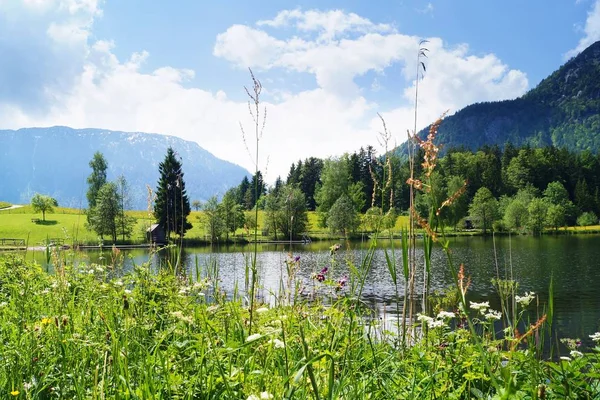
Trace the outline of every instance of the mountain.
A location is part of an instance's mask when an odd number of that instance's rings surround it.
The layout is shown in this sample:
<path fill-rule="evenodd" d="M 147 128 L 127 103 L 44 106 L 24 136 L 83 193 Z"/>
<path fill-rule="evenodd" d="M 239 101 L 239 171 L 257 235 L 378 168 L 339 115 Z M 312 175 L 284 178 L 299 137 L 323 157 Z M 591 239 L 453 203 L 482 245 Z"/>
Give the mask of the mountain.
<path fill-rule="evenodd" d="M 129 182 L 133 209 L 147 209 L 147 184 L 155 190 L 159 179 L 158 164 L 164 159 L 167 149 L 170 145 L 181 158 L 187 192 L 190 200 L 205 200 L 214 195 L 222 194 L 229 188 L 238 184 L 245 176 L 249 176 L 248 171 L 237 165 L 217 158 L 196 143 L 171 136 L 136 132 L 132 133 L 94 129 L 75 129 L 59 126 L 47 128 L 28 128 L 16 130 L 0 130 L 0 200 L 16 203 L 28 203 L 32 195 L 37 192 L 55 197 L 61 206 L 86 208 L 87 177 L 91 174 L 89 163 L 96 151 L 102 152 L 108 164 L 108 180 L 114 180 L 122 174 Z"/>
<path fill-rule="evenodd" d="M 544 80 L 536 87 L 518 99 L 495 102 L 487 102 L 470 105 L 443 120 L 438 130 L 437 143 L 443 144 L 444 149 L 459 147 L 475 150 L 484 145 L 503 145 L 508 142 L 517 145 L 545 146 L 550 145 L 567 148 L 575 151 L 590 150 L 596 153 L 600 150 L 600 40 L 570 60 Z M 427 134 L 428 128 L 418 133 L 423 139 Z M 401 153 L 406 153 L 406 143 L 399 148 Z"/>

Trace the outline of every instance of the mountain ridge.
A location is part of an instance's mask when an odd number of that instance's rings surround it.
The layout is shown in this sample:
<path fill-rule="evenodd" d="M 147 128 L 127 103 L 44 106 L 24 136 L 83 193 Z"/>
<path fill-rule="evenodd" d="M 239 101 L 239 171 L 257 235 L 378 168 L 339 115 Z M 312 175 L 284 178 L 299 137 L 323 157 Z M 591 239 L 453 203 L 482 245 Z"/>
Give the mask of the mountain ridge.
<path fill-rule="evenodd" d="M 516 99 L 491 102 L 474 103 L 465 107 L 443 120 L 438 129 L 437 142 L 442 144 L 444 149 L 461 147 L 475 151 L 485 145 L 504 145 L 509 142 L 516 146 L 528 145 L 565 147 L 575 151 L 590 150 L 596 154 L 600 149 L 600 40 L 565 63 L 542 81 L 534 88 Z M 406 142 L 397 148 L 402 155 L 407 153 Z M 426 138 L 429 126 L 418 133 L 421 138 Z"/>
<path fill-rule="evenodd" d="M 230 187 L 238 184 L 249 172 L 236 164 L 217 158 L 197 143 L 169 135 L 154 133 L 117 131 L 93 128 L 77 129 L 64 126 L 24 128 L 16 130 L 0 130 L 0 143 L 8 143 L 8 146 L 0 146 L 0 183 L 0 199 L 16 203 L 28 203 L 32 195 L 37 192 L 55 197 L 64 206 L 86 208 L 85 193 L 87 189 L 86 177 L 91 173 L 89 162 L 96 151 L 102 152 L 108 164 L 108 180 L 114 180 L 120 175 L 124 175 L 131 187 L 132 207 L 138 209 L 147 209 L 147 184 L 154 190 L 158 180 L 158 165 L 164 158 L 167 147 L 173 147 L 182 159 L 185 182 L 190 200 L 205 200 L 214 195 L 221 195 Z"/>

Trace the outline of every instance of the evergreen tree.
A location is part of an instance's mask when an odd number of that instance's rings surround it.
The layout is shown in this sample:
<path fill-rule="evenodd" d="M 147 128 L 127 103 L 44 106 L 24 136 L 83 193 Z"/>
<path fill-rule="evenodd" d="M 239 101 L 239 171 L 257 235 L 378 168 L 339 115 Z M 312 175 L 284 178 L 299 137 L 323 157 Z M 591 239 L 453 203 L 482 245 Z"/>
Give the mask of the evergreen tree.
<path fill-rule="evenodd" d="M 183 237 L 186 231 L 193 226 L 187 221 L 187 217 L 190 213 L 190 203 L 186 192 L 181 163 L 177 159 L 173 149 L 169 146 L 164 161 L 159 164 L 159 170 L 160 176 L 156 193 L 156 197 L 154 214 L 159 224 L 164 230 L 168 238 L 171 232 L 176 233 Z"/>

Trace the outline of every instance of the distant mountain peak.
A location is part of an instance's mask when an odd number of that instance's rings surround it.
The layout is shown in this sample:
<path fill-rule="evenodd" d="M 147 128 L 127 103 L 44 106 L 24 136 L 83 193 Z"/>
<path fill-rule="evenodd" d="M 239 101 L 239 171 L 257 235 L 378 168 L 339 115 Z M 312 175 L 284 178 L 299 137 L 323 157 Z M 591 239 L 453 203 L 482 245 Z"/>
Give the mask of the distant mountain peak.
<path fill-rule="evenodd" d="M 147 197 L 146 184 L 155 189 L 158 179 L 158 164 L 164 159 L 167 147 L 173 147 L 181 156 L 187 189 L 190 200 L 205 200 L 214 195 L 222 195 L 227 189 L 236 185 L 249 174 L 247 170 L 230 162 L 219 159 L 194 142 L 171 136 L 152 133 L 115 131 L 103 129 L 74 129 L 64 126 L 25 128 L 17 130 L 0 130 L 0 142 L 11 144 L 0 148 L 0 163 L 4 166 L 0 170 L 0 199 L 16 203 L 26 203 L 36 191 L 56 197 L 63 206 L 86 207 L 85 193 L 87 189 L 86 178 L 90 173 L 89 162 L 96 151 L 102 152 L 108 163 L 108 179 L 112 180 L 123 174 L 131 186 L 132 206 L 137 209 L 147 209 Z"/>

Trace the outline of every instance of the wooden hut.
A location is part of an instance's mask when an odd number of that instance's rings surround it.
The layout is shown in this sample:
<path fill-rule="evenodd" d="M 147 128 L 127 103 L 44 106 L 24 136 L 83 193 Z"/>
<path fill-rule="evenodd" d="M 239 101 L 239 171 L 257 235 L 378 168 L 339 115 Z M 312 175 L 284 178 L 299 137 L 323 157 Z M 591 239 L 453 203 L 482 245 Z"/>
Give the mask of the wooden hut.
<path fill-rule="evenodd" d="M 147 230 L 147 240 L 153 245 L 163 245 L 167 244 L 166 236 L 164 231 L 159 224 L 152 224 Z"/>

